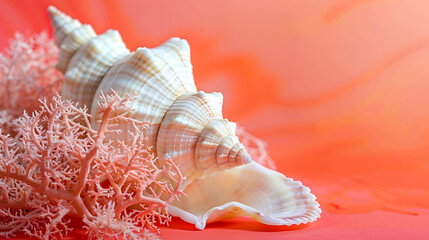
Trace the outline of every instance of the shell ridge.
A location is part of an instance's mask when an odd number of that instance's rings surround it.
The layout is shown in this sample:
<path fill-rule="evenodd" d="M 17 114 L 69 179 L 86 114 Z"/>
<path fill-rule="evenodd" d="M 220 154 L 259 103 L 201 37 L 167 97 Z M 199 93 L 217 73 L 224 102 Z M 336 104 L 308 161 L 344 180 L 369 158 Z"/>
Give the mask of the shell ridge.
<path fill-rule="evenodd" d="M 181 83 L 185 85 L 190 85 L 192 82 L 191 87 L 194 92 L 196 89 L 194 86 L 194 82 L 192 72 L 192 66 L 190 63 L 191 59 L 190 58 L 190 49 L 187 41 L 182 39 L 173 37 L 168 40 L 159 46 L 150 50 L 154 51 L 155 55 L 159 57 L 163 61 L 169 63 L 168 67 L 172 68 L 174 65 L 176 68 L 174 72 L 177 76 L 177 79 L 180 79 Z M 189 78 L 189 81 L 185 80 Z"/>
<path fill-rule="evenodd" d="M 204 127 L 198 138 L 195 148 L 196 149 L 195 154 L 195 158 L 198 164 L 199 163 L 203 160 L 200 159 L 207 155 L 207 154 L 208 150 L 204 151 L 203 149 L 205 146 L 203 145 L 210 144 L 217 144 L 215 151 L 214 149 L 214 154 L 216 157 L 216 152 L 219 147 L 219 145 L 223 138 L 220 138 L 221 137 L 227 135 L 230 135 L 229 132 L 223 135 L 223 134 L 218 138 L 217 136 L 210 136 L 213 138 L 208 138 L 207 134 L 211 132 L 216 127 L 212 125 L 216 125 L 219 121 L 220 119 L 221 123 L 221 126 L 225 126 L 222 120 L 224 119 L 214 118 L 205 126 Z M 229 130 L 226 128 L 222 129 L 221 130 Z M 202 153 L 206 153 L 205 155 L 201 156 Z M 215 132 L 220 133 L 220 131 Z M 212 154 L 211 152 L 208 154 Z"/>
<path fill-rule="evenodd" d="M 223 138 L 216 152 L 216 159 L 218 164 L 221 169 L 226 169 L 227 166 L 226 165 L 228 162 L 228 157 L 230 152 L 232 148 L 238 141 L 238 137 L 237 137 L 233 135 L 228 135 Z M 233 145 L 229 147 L 225 144 L 228 144 L 228 141 L 232 141 Z M 225 152 L 225 150 L 227 147 L 228 152 Z"/>
<path fill-rule="evenodd" d="M 68 35 L 64 39 L 59 47 L 60 50 L 58 56 L 58 60 L 56 66 L 57 69 L 63 73 L 65 73 L 66 70 L 72 57 L 80 46 L 96 36 L 95 32 L 90 25 L 85 24 L 80 27 L 75 29 Z"/>
<path fill-rule="evenodd" d="M 61 92 L 64 97 L 68 99 L 77 99 L 77 102 L 82 106 L 87 106 L 89 111 L 91 111 L 93 99 L 93 97 L 100 83 L 113 64 L 123 56 L 129 53 L 129 51 L 123 43 L 120 34 L 114 30 L 109 30 L 104 33 L 93 38 L 82 44 L 72 57 L 67 68 L 65 75 L 66 80 L 62 89 Z"/>
<path fill-rule="evenodd" d="M 182 77 L 177 74 L 172 67 L 173 66 L 168 65 L 168 66 L 172 71 L 174 74 L 176 78 L 176 79 L 180 80 Z M 165 66 L 166 64 L 167 66 L 167 62 L 164 59 L 160 58 L 158 58 L 158 60 L 163 62 Z M 181 81 L 178 81 L 181 85 L 184 90 L 186 88 L 185 84 Z M 181 96 L 180 94 L 179 98 Z"/>
<path fill-rule="evenodd" d="M 218 94 L 206 93 L 200 91 L 195 93 L 186 93 L 176 99 L 169 108 L 165 114 L 158 131 L 157 136 L 156 148 L 159 157 L 165 156 L 167 153 L 174 158 L 178 158 L 177 162 L 187 161 L 184 157 L 195 159 L 195 152 L 198 144 L 198 140 L 206 125 L 215 118 L 222 119 L 221 108 L 221 102 Z M 186 165 L 182 165 L 182 169 L 188 177 L 189 181 L 201 176 L 205 169 L 198 167 L 198 162 L 194 160 Z M 161 165 L 165 159 L 159 159 Z M 179 149 L 188 149 L 183 151 Z"/>
<path fill-rule="evenodd" d="M 48 9 L 48 13 L 50 17 L 52 25 L 53 25 L 55 38 L 55 42 L 57 46 L 60 46 L 64 39 L 70 32 L 79 27 L 82 25 L 77 19 L 74 19 L 67 15 L 63 13 L 53 6 L 49 6 Z"/>
<path fill-rule="evenodd" d="M 195 147 L 196 148 L 195 155 L 196 162 L 199 169 L 203 171 L 206 170 L 203 166 L 207 164 L 205 161 L 207 161 L 207 155 L 212 154 L 214 155 L 217 170 L 221 169 L 217 163 L 216 153 L 223 138 L 227 136 L 232 135 L 232 129 L 228 129 L 229 125 L 227 120 L 220 118 L 212 118 L 209 123 L 205 126 L 200 134 Z M 207 152 L 210 150 L 205 149 L 206 145 L 210 145 L 212 144 L 217 144 L 216 149 L 212 150 L 212 152 Z M 212 133 L 214 130 L 219 136 L 210 133 Z M 211 136 L 206 135 L 211 134 Z M 204 155 L 201 154 L 204 153 Z"/>
<path fill-rule="evenodd" d="M 200 171 L 204 172 L 210 169 L 205 169 L 200 166 L 201 162 L 200 163 L 199 159 L 197 155 L 197 153 L 198 145 L 201 137 L 202 139 L 203 135 L 202 133 L 203 133 L 205 129 L 209 124 L 205 125 L 201 132 L 199 134 L 198 138 L 195 142 L 194 145 L 194 149 L 196 149 L 195 153 L 194 153 L 196 161 L 196 164 Z M 214 120 L 218 119 L 222 119 L 220 118 L 212 118 L 209 123 Z M 217 168 L 216 170 L 218 170 Z"/>

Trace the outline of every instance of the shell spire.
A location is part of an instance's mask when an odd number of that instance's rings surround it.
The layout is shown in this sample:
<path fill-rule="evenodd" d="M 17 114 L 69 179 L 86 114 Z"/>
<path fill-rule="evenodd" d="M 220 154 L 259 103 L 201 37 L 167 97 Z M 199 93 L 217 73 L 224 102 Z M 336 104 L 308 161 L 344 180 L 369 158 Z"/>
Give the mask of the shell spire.
<path fill-rule="evenodd" d="M 98 36 L 90 25 L 83 25 L 77 20 L 73 19 L 52 6 L 49 6 L 48 11 L 53 26 L 56 43 L 60 50 L 56 68 L 65 74 L 65 81 L 61 91 L 62 97 L 75 101 L 82 107 L 86 106 L 90 112 L 95 92 L 102 79 L 112 65 L 118 60 L 130 52 L 123 42 L 119 32 L 113 30 L 109 30 Z"/>
<path fill-rule="evenodd" d="M 235 134 L 235 124 L 223 119 L 222 112 L 222 107 L 223 97 L 221 93 L 205 93 L 201 91 L 196 93 L 186 93 L 179 97 L 168 109 L 162 122 L 158 132 L 158 137 L 156 141 L 156 149 L 160 163 L 164 161 L 169 157 L 175 159 L 180 166 L 183 174 L 188 178 L 187 182 L 191 182 L 194 179 L 213 172 L 236 167 L 251 162 L 251 158 L 240 142 Z M 188 159 L 194 159 L 194 161 L 188 161 Z"/>
<path fill-rule="evenodd" d="M 239 141 L 235 134 L 236 125 L 225 119 L 212 119 L 205 127 L 203 131 L 200 135 L 196 147 L 196 154 L 197 164 L 200 169 L 206 170 L 211 168 L 226 169 L 248 163 L 252 161 L 250 156 Z M 212 157 L 216 158 L 215 162 L 210 161 Z"/>
<path fill-rule="evenodd" d="M 60 46 L 66 36 L 68 35 L 74 30 L 82 26 L 82 25 L 78 20 L 74 19 L 63 13 L 53 6 L 49 6 L 48 9 L 48 13 L 51 20 L 52 25 L 54 29 L 55 43 L 59 46 Z"/>

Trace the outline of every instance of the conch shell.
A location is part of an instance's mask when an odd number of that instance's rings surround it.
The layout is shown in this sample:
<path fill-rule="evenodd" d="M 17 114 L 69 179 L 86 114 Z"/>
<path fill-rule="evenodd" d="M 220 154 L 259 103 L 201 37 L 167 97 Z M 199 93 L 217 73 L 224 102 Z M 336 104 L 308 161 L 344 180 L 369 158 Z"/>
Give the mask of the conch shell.
<path fill-rule="evenodd" d="M 319 217 L 321 212 L 313 194 L 299 182 L 290 179 L 253 161 L 235 134 L 236 125 L 223 118 L 222 113 L 223 94 L 198 92 L 194 82 L 190 57 L 190 48 L 186 40 L 172 38 L 156 48 L 140 48 L 131 53 L 126 47 L 117 31 L 109 30 L 98 36 L 90 25 L 83 25 L 77 20 L 73 19 L 51 6 L 48 10 L 54 30 L 56 44 L 60 49 L 57 69 L 64 73 L 65 79 L 61 92 L 62 97 L 73 101 L 88 108 L 90 113 L 94 116 L 101 92 L 107 92 L 113 89 L 122 97 L 137 92 L 137 97 L 132 108 L 136 109 L 131 118 L 152 122 L 148 134 L 148 145 L 153 146 L 153 150 L 158 159 L 156 164 L 163 165 L 166 159 L 171 157 L 179 167 L 186 180 L 184 187 L 185 196 L 170 205 L 169 210 L 171 214 L 193 224 L 199 229 L 203 229 L 206 223 L 235 216 L 248 215 L 258 221 L 272 225 L 291 225 L 315 221 Z M 125 131 L 128 126 L 121 126 Z M 96 119 L 91 119 L 95 125 Z"/>

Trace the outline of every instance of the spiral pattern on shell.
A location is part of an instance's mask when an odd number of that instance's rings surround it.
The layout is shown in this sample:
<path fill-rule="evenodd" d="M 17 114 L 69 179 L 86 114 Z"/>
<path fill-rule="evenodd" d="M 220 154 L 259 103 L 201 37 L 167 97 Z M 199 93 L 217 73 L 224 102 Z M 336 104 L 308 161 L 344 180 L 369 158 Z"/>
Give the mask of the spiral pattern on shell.
<path fill-rule="evenodd" d="M 189 181 L 208 172 L 234 167 L 251 162 L 251 157 L 240 143 L 235 135 L 235 125 L 222 117 L 222 106 L 223 98 L 221 93 L 205 93 L 201 91 L 197 92 L 193 77 L 190 59 L 190 49 L 187 41 L 177 38 L 172 38 L 161 45 L 152 49 L 140 48 L 131 53 L 124 44 L 118 31 L 109 30 L 102 34 L 97 35 L 90 25 L 83 25 L 78 21 L 73 19 L 51 6 L 48 10 L 54 29 L 56 43 L 60 49 L 59 58 L 57 68 L 65 74 L 65 81 L 61 91 L 61 96 L 88 108 L 90 113 L 94 116 L 101 92 L 107 92 L 113 89 L 122 97 L 128 94 L 138 94 L 133 106 L 135 111 L 131 117 L 143 121 L 151 122 L 151 128 L 148 132 L 148 145 L 153 146 L 160 165 L 169 157 L 173 158 Z"/>

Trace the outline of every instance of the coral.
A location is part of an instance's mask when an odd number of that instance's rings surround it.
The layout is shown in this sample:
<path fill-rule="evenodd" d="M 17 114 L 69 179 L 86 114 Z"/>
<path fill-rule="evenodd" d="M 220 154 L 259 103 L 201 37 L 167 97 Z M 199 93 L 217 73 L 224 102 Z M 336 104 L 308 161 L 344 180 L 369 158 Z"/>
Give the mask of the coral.
<path fill-rule="evenodd" d="M 164 167 L 156 167 L 154 157 L 144 145 L 145 139 L 144 132 L 150 124 L 128 118 L 130 97 L 122 99 L 115 93 L 102 97 L 103 101 L 98 105 L 101 118 L 98 130 L 91 126 L 87 112 L 68 101 L 62 101 L 57 94 L 49 104 L 46 100 L 41 101 L 41 108 L 30 116 L 27 112 L 13 122 L 18 136 L 14 138 L 0 131 L 0 236 L 10 237 L 21 231 L 30 236 L 46 239 L 65 235 L 71 229 L 68 225 L 70 215 L 81 217 L 86 225 L 90 236 L 99 239 L 106 237 L 122 237 L 131 239 L 152 238 L 158 230 L 156 223 L 165 224 L 171 219 L 166 210 L 167 205 L 181 194 L 179 190 L 184 179 L 177 167 L 170 159 Z M 117 126 L 125 123 L 131 124 L 134 128 L 129 130 L 130 144 L 124 142 L 111 140 L 106 135 L 125 134 Z"/>
<path fill-rule="evenodd" d="M 11 124 L 14 117 L 11 113 L 11 111 L 5 110 L 0 110 L 0 129 L 4 129 L 2 130 L 8 133 L 12 133 L 13 129 L 13 125 Z"/>
<path fill-rule="evenodd" d="M 53 40 L 49 38 L 47 32 L 42 32 L 25 38 L 22 34 L 16 33 L 14 38 L 10 42 L 9 47 L 0 54 L 0 111 L 7 111 L 7 113 L 0 113 L 0 126 L 8 130 L 10 126 L 9 122 L 4 123 L 1 119 L 7 114 L 15 118 L 21 115 L 24 109 L 29 113 L 38 108 L 38 99 L 51 99 L 60 88 L 63 81 L 63 75 L 54 68 L 57 60 L 58 50 Z"/>

